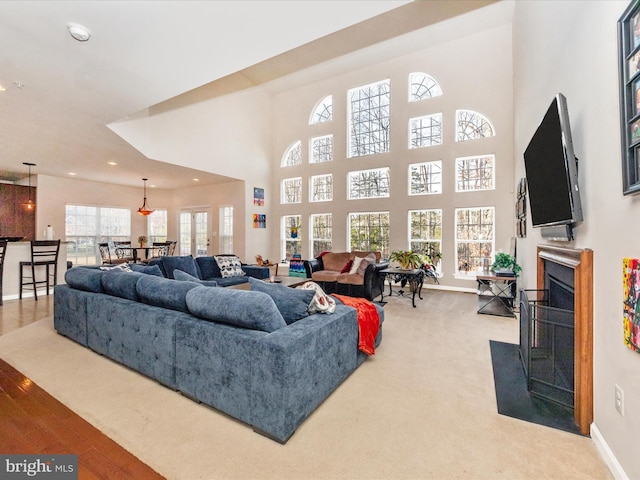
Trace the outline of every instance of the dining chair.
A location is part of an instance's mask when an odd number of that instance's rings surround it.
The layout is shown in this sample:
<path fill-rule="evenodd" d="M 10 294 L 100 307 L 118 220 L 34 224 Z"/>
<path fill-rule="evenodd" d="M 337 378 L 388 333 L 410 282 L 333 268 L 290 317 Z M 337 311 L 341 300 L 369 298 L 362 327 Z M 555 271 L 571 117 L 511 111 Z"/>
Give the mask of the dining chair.
<path fill-rule="evenodd" d="M 52 282 L 54 287 L 57 285 L 57 267 L 60 244 L 60 240 L 31 240 L 31 261 L 19 261 L 20 273 L 20 287 L 19 298 L 22 299 L 23 289 L 32 289 L 36 301 L 38 300 L 37 293 L 37 286 L 42 284 L 46 285 L 46 294 L 49 295 L 50 286 Z M 45 279 L 41 280 L 36 280 L 36 267 L 44 267 L 45 271 Z M 25 275 L 25 267 L 27 267 L 27 275 Z"/>
<path fill-rule="evenodd" d="M 102 243 L 98 243 L 98 251 L 99 251 L 102 262 L 102 264 L 111 264 L 111 256 L 110 252 L 109 243 L 107 242 L 100 242 Z"/>
<path fill-rule="evenodd" d="M 2 296 L 3 296 L 2 291 L 2 282 L 3 272 L 4 260 L 6 252 L 7 244 L 8 243 L 6 240 L 2 240 L 1 242 L 0 240 L 0 305 L 4 304 L 3 303 Z"/>
<path fill-rule="evenodd" d="M 131 241 L 114 241 L 114 250 L 116 255 L 117 261 L 113 263 L 134 262 L 133 254 L 131 248 L 132 248 Z"/>

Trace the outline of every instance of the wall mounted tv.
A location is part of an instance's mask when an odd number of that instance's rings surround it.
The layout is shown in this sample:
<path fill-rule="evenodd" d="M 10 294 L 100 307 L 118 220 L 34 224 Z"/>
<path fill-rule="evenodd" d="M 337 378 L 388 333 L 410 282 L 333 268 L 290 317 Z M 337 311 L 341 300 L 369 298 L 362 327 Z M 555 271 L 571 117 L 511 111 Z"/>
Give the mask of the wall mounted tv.
<path fill-rule="evenodd" d="M 524 157 L 531 218 L 534 227 L 542 227 L 541 236 L 558 240 L 573 240 L 572 227 L 583 220 L 578 179 L 578 161 L 574 154 L 566 97 L 559 92 L 554 98 L 524 153 Z"/>

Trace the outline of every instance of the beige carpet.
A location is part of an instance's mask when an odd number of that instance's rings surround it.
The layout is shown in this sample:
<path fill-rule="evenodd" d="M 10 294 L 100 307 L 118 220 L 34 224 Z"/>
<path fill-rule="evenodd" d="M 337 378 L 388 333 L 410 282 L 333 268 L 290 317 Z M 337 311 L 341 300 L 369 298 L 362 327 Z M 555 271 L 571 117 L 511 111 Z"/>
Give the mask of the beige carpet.
<path fill-rule="evenodd" d="M 0 337 L 0 356 L 68 406 L 169 479 L 502 479 L 612 479 L 590 439 L 497 414 L 488 339 L 517 343 L 518 333 L 517 319 L 475 314 L 476 296 L 469 294 L 428 290 L 414 310 L 407 299 L 392 297 L 387 305 L 382 346 L 305 421 L 285 446 L 254 433 L 251 428 L 207 407 L 198 404 L 55 333 L 49 317 Z"/>

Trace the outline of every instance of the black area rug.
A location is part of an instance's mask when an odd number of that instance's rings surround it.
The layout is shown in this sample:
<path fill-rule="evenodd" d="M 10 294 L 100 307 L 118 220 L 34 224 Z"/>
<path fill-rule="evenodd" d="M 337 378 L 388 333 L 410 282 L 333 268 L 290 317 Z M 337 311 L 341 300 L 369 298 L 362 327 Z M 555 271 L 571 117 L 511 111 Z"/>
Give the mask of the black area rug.
<path fill-rule="evenodd" d="M 497 402 L 498 413 L 507 416 L 581 435 L 580 431 L 574 420 L 573 410 L 532 395 L 528 392 L 524 370 L 519 355 L 519 345 L 490 340 L 490 345 L 494 376 L 494 380 Z"/>

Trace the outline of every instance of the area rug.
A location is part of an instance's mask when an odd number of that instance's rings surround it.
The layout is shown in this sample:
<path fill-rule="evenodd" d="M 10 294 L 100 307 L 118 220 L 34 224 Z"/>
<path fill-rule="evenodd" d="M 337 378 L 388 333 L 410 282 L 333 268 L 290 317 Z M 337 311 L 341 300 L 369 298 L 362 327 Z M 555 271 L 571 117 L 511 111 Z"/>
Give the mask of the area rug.
<path fill-rule="evenodd" d="M 503 415 L 581 435 L 579 427 L 574 423 L 573 410 L 531 395 L 527 389 L 527 384 L 519 353 L 519 345 L 490 340 L 490 345 L 498 412 Z"/>

